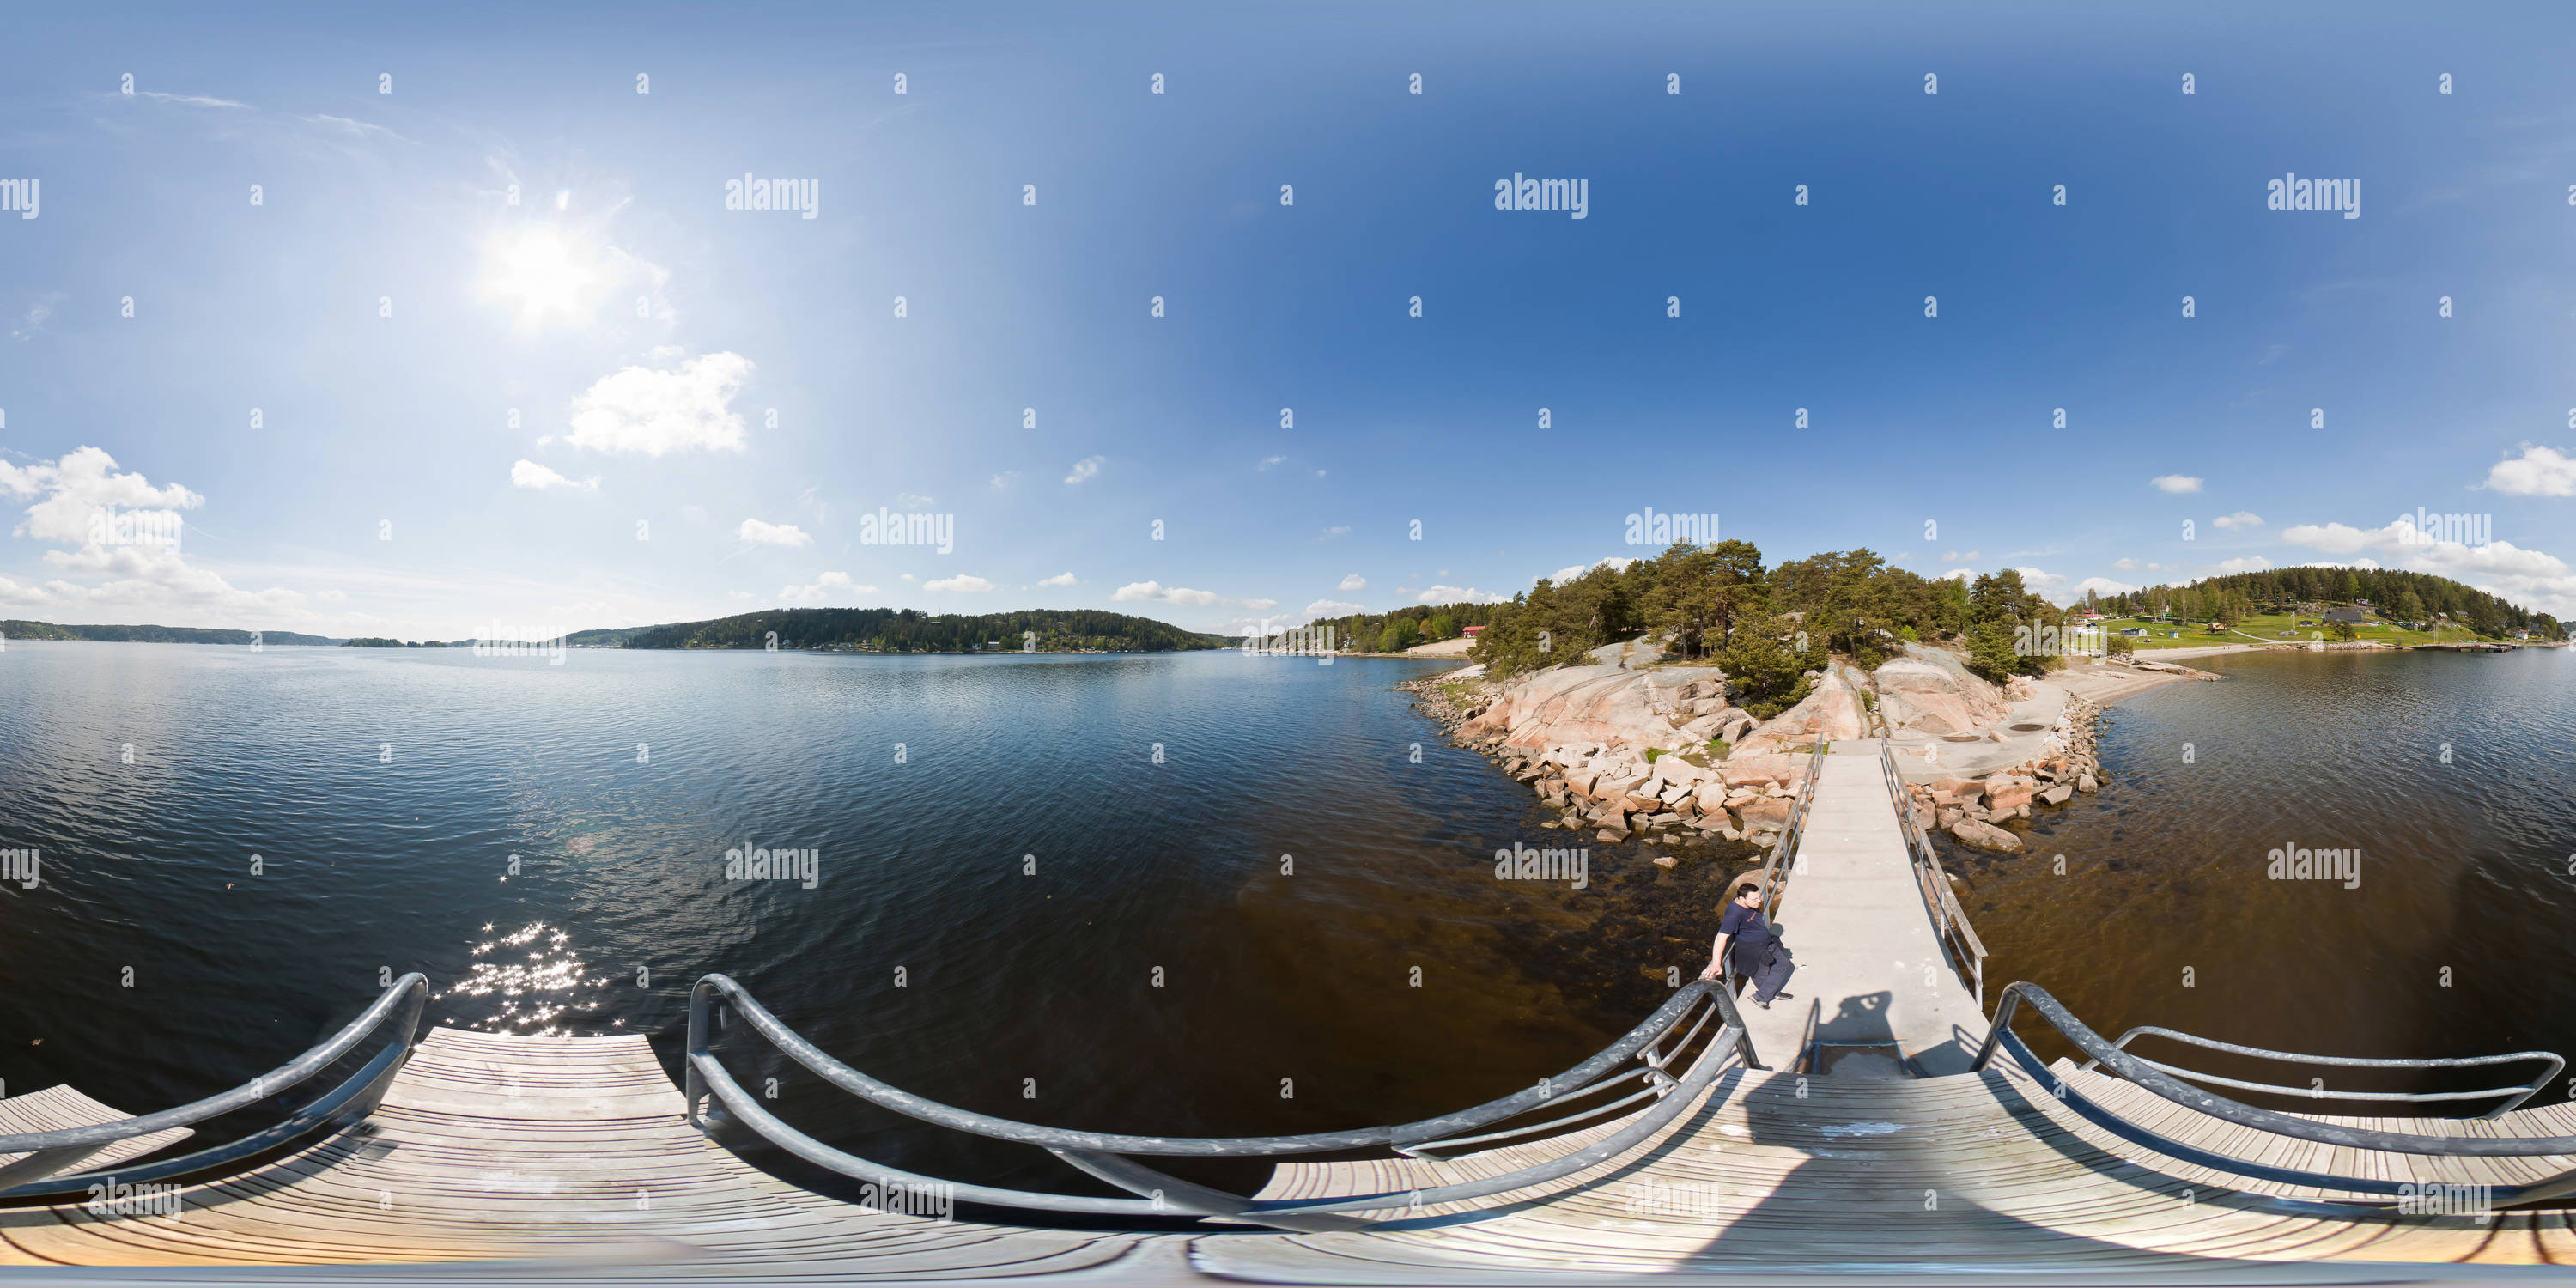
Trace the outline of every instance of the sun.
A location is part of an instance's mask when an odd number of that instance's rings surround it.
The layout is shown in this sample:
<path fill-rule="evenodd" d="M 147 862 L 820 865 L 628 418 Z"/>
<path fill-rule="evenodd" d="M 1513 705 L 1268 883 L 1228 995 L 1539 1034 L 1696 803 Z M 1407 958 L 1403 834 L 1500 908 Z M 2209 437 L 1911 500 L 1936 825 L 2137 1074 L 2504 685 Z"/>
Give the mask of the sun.
<path fill-rule="evenodd" d="M 485 243 L 483 275 L 478 283 L 478 295 L 486 302 L 507 304 L 515 309 L 520 327 L 534 329 L 556 322 L 579 323 L 589 320 L 602 293 L 613 279 L 601 253 L 578 238 L 554 227 L 539 226 L 495 234 Z"/>

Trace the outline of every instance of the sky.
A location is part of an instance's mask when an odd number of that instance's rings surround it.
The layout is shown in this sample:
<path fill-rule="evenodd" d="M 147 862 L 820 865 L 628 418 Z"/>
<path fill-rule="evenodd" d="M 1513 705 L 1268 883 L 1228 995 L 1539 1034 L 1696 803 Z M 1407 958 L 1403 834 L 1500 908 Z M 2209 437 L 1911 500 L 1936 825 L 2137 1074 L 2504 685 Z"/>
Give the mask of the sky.
<path fill-rule="evenodd" d="M 2314 561 L 2419 569 L 2576 617 L 2576 22 L 2564 5 L 1814 5 L 791 6 L 142 9 L 79 5 L 13 16 L 0 135 L 0 617 L 456 639 L 683 621 L 782 606 L 1110 609 L 1223 632 L 1427 602 L 1508 598 L 1541 577 L 1662 548 L 1628 541 L 1632 515 L 1704 515 L 1773 561 L 1862 546 L 1928 577 L 2014 568 L 2054 598 Z M 1579 180 L 1575 211 L 1497 208 L 1497 181 Z M 2269 183 L 2295 177 L 2357 209 L 2271 209 Z M 2416 512 L 2484 519 L 2474 541 L 2408 540 Z"/>

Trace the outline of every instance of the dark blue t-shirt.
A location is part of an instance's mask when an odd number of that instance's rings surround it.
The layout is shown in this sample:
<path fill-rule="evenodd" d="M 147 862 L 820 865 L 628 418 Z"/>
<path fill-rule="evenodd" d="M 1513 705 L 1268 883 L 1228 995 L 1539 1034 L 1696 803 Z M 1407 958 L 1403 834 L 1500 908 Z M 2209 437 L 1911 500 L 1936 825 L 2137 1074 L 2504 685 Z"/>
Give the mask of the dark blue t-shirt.
<path fill-rule="evenodd" d="M 1760 969 L 1767 959 L 1773 936 L 1758 908 L 1748 908 L 1739 903 L 1729 902 L 1721 924 L 1720 933 L 1733 936 L 1729 947 L 1737 972 L 1744 973 Z"/>

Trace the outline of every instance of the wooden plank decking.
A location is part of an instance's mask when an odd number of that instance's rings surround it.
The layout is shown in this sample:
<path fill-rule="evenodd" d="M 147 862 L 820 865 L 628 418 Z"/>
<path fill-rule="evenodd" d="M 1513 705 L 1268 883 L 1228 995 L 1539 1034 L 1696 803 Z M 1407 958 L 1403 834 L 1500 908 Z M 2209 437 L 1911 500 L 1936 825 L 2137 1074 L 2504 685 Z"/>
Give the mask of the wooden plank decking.
<path fill-rule="evenodd" d="M 1302 1235 L 1212 1228 L 1205 1234 L 1056 1231 L 884 1214 L 806 1193 L 745 1165 L 682 1121 L 680 1097 L 641 1038 L 506 1038 L 439 1028 L 427 1038 L 383 1105 L 362 1128 L 245 1175 L 189 1189 L 179 1218 L 100 1217 L 74 1205 L 0 1212 L 0 1262 L 21 1264 L 342 1266 L 367 1263 L 572 1261 L 686 1274 L 993 1278 L 1080 1271 L 1328 1280 L 1456 1278 L 1476 1271 L 1712 1272 L 1819 1265 L 1920 1269 L 2013 1264 L 2171 1275 L 2223 1260 L 2572 1261 L 2576 1247 L 2566 1216 L 2350 1220 L 2277 1210 L 2238 1192 L 2245 1184 L 2151 1157 L 2079 1121 L 2019 1072 L 1890 1081 L 1730 1070 L 1701 1104 L 1629 1155 L 1568 1180 L 1464 1208 L 1380 1212 L 1395 1223 L 1368 1231 Z M 1611 1130 L 1607 1128 L 1443 1161 L 1293 1163 L 1279 1168 L 1264 1198 L 1376 1192 L 1489 1175 L 1553 1156 Z M 107 1107 L 45 1092 L 54 1107 L 0 1102 L 0 1119 L 35 1127 L 115 1116 Z M 2075 1074 L 2108 1102 L 2136 1091 L 2094 1074 Z M 2207 1122 L 2189 1138 L 2217 1145 L 2220 1126 Z M 2459 1180 L 2445 1161 L 2426 1176 Z"/>

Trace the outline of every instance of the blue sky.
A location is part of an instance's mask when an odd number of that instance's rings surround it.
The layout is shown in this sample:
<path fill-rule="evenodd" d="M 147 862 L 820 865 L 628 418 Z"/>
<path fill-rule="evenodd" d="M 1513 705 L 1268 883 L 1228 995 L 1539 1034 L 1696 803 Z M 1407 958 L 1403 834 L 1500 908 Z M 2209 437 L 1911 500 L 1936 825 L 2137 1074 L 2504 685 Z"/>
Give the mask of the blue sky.
<path fill-rule="evenodd" d="M 2413 14 L 2364 6 L 1840 6 L 1133 8 L 1081 18 L 1036 6 L 268 10 L 217 20 L 179 10 L 22 15 L 0 94 L 0 178 L 37 180 L 37 216 L 0 215 L 0 616 L 442 637 L 686 620 L 785 604 L 1116 608 L 1206 629 L 1519 590 L 1556 570 L 1621 556 L 1631 513 L 1709 513 L 1774 559 L 1865 545 L 1925 574 L 2018 567 L 2052 594 L 2323 560 L 2424 568 L 2575 617 L 2576 100 L 2564 93 L 2576 15 L 2549 5 Z M 2290 175 L 2358 181 L 2361 214 L 2266 209 L 2266 182 Z M 2389 524 L 2414 510 L 2493 515 L 2489 545 L 2399 545 Z M 1494 209 L 1497 178 L 1583 179 L 1587 214 Z M 870 544 L 861 521 L 879 510 L 951 516 L 951 550 Z M 815 213 L 726 209 L 726 182 L 749 174 L 813 192 Z"/>

